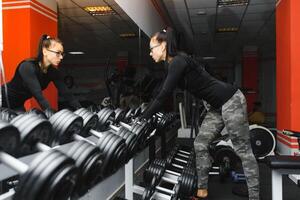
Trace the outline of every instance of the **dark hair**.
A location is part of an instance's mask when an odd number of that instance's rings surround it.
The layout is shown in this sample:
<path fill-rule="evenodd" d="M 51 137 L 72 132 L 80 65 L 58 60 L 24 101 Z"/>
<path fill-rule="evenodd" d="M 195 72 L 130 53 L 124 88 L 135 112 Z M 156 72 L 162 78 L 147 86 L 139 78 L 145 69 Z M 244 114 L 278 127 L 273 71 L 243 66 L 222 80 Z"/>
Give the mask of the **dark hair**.
<path fill-rule="evenodd" d="M 56 42 L 62 44 L 62 41 L 60 39 L 56 38 L 52 38 L 46 34 L 42 35 L 39 42 L 38 49 L 37 53 L 36 60 L 39 62 L 43 60 L 43 48 L 49 48 L 53 42 Z"/>
<path fill-rule="evenodd" d="M 157 32 L 150 38 L 154 38 L 160 43 L 161 43 L 165 41 L 167 45 L 167 57 L 169 56 L 173 57 L 177 55 L 178 53 L 177 44 L 177 40 L 175 31 L 170 27 L 168 27 L 159 32 Z"/>

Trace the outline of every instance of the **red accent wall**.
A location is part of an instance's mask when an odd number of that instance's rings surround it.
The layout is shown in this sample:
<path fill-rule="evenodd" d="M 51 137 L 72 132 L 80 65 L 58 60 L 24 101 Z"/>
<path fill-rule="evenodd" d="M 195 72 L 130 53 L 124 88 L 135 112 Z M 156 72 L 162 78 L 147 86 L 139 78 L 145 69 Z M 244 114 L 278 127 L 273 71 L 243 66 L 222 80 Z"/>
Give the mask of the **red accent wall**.
<path fill-rule="evenodd" d="M 22 60 L 31 57 L 35 57 L 37 50 L 37 46 L 41 35 L 45 33 L 50 35 L 53 37 L 57 36 L 57 22 L 42 14 L 28 7 L 29 5 L 33 6 L 32 3 L 33 2 L 40 5 L 40 3 L 34 0 L 30 2 L 19 3 L 13 4 L 17 1 L 5 0 L 2 2 L 9 2 L 12 4 L 3 4 L 3 38 L 4 42 L 3 59 L 5 69 L 5 73 L 6 81 L 10 81 L 14 74 L 17 66 Z M 57 108 L 57 93 L 56 89 L 53 84 L 50 84 L 48 88 L 44 90 L 44 94 L 50 103 L 53 108 Z M 37 103 L 34 99 L 26 101 L 26 108 L 39 107 Z M 52 12 L 51 16 L 53 16 L 53 11 L 49 11 L 41 10 L 49 15 L 49 12 Z M 25 6 L 25 8 L 15 8 L 15 6 Z M 35 9 L 39 9 L 36 6 Z"/>
<path fill-rule="evenodd" d="M 300 131 L 300 86 L 299 82 L 300 78 L 300 61 L 299 57 L 300 53 L 300 36 L 299 38 L 300 30 L 299 22 L 300 16 L 300 0 L 290 0 L 288 1 L 284 0 L 279 3 L 276 10 L 276 59 L 277 65 L 276 74 L 276 82 L 277 86 L 276 90 L 277 94 L 277 128 L 280 130 L 285 129 L 289 129 L 297 131 Z"/>
<path fill-rule="evenodd" d="M 253 109 L 254 102 L 257 101 L 258 91 L 258 61 L 257 57 L 256 52 L 254 53 L 244 52 L 243 59 L 242 81 L 242 88 L 247 90 L 244 92 L 247 102 L 247 106 L 248 112 L 251 112 Z"/>

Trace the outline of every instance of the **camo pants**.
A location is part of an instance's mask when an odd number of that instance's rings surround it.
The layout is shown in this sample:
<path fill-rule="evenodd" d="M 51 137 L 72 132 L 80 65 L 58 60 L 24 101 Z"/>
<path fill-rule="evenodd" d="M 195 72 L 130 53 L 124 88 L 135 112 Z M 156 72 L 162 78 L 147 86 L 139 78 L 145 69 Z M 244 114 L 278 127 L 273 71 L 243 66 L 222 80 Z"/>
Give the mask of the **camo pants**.
<path fill-rule="evenodd" d="M 234 150 L 241 160 L 247 183 L 250 200 L 259 200 L 259 172 L 258 165 L 251 148 L 247 115 L 246 101 L 244 96 L 239 89 L 222 107 L 221 110 L 215 110 L 208 105 L 208 111 L 202 123 L 199 133 L 195 139 L 194 144 L 196 155 L 196 162 L 198 178 L 198 189 L 208 189 L 208 177 L 212 162 L 208 149 L 209 145 L 219 134 L 224 127 L 226 128 L 233 145 Z"/>

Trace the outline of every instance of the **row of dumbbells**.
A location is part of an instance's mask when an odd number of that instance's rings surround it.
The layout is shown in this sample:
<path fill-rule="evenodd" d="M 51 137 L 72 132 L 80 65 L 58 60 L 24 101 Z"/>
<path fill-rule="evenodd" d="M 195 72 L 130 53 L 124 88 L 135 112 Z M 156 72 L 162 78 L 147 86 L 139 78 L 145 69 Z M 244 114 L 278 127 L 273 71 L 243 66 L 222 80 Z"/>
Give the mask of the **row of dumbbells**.
<path fill-rule="evenodd" d="M 0 116 L 8 122 L 1 121 L 1 149 L 13 155 L 18 155 L 15 151 L 21 148 L 23 153 L 28 152 L 34 149 L 47 150 L 51 149 L 47 144 L 53 143 L 62 144 L 70 141 L 71 138 L 78 140 L 65 155 L 55 150 L 49 151 L 36 158 L 29 167 L 3 152 L 1 154 L 1 160 L 18 171 L 23 175 L 20 181 L 22 187 L 18 187 L 16 199 L 20 193 L 26 199 L 36 199 L 38 194 L 27 191 L 28 194 L 23 194 L 26 186 L 31 179 L 39 179 L 42 174 L 33 172 L 38 168 L 49 166 L 48 172 L 43 172 L 44 178 L 42 178 L 42 182 L 38 182 L 31 185 L 40 194 L 45 194 L 57 195 L 60 189 L 63 188 L 61 184 L 65 182 L 70 183 L 65 187 L 69 193 L 64 193 L 64 198 L 73 193 L 75 187 L 76 195 L 80 196 L 100 180 L 106 177 L 115 171 L 129 159 L 125 140 L 109 132 L 98 132 L 92 129 L 96 127 L 97 121 L 95 115 L 84 109 L 80 109 L 73 113 L 67 110 L 62 110 L 56 113 L 41 112 L 37 110 L 31 110 L 29 113 L 17 115 L 5 109 Z M 100 138 L 96 146 L 91 144 L 92 142 L 81 136 L 84 133 L 90 133 Z M 52 158 L 52 155 L 54 159 L 50 161 L 44 158 Z M 43 186 L 49 186 L 44 189 Z M 61 159 L 56 160 L 59 156 Z"/>
<path fill-rule="evenodd" d="M 185 147 L 176 146 L 169 154 L 166 159 L 155 159 L 148 167 L 144 173 L 144 181 L 146 185 L 142 198 L 142 199 L 146 200 L 154 198 L 155 199 L 184 199 L 192 197 L 195 193 L 197 189 L 197 176 L 195 168 L 195 155 L 193 149 Z"/>
<path fill-rule="evenodd" d="M 109 109 L 114 111 L 115 115 L 115 121 L 121 121 L 126 123 L 130 123 L 134 121 L 135 121 L 135 119 L 140 117 L 143 112 L 147 109 L 147 105 L 146 103 L 142 103 L 141 105 L 135 108 L 124 109 L 118 108 L 114 109 L 110 107 L 104 107 L 98 106 L 88 107 L 87 109 L 93 113 L 97 113 L 105 108 L 105 109 Z M 173 122 L 176 118 L 176 114 L 174 113 L 169 113 L 157 112 L 157 113 L 153 115 L 151 119 L 148 120 L 149 124 L 150 123 L 158 129 L 163 129 Z"/>

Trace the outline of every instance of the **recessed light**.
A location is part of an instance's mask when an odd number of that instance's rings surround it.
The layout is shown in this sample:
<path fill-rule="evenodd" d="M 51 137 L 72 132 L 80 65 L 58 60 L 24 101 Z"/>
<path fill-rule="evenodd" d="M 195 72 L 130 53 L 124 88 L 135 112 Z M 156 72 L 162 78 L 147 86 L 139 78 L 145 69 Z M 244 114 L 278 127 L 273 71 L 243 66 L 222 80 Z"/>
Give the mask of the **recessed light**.
<path fill-rule="evenodd" d="M 73 51 L 69 52 L 69 54 L 74 55 L 79 55 L 86 54 L 84 52 L 80 51 Z"/>
<path fill-rule="evenodd" d="M 83 9 L 89 13 L 94 16 L 98 15 L 102 16 L 107 15 L 111 15 L 116 14 L 114 10 L 109 6 L 88 6 Z"/>
<path fill-rule="evenodd" d="M 218 0 L 217 3 L 218 7 L 234 6 L 240 6 L 247 5 L 249 2 L 249 0 Z"/>
<path fill-rule="evenodd" d="M 198 10 L 197 13 L 197 15 L 206 15 L 206 11 L 204 10 Z"/>
<path fill-rule="evenodd" d="M 132 38 L 136 37 L 136 34 L 134 33 L 122 33 L 118 35 L 122 38 Z"/>
<path fill-rule="evenodd" d="M 217 33 L 232 32 L 237 32 L 238 31 L 238 27 L 220 27 L 222 28 L 217 28 L 216 32 L 217 30 Z"/>
<path fill-rule="evenodd" d="M 214 56 L 207 56 L 202 58 L 204 60 L 213 60 L 217 58 Z"/>

